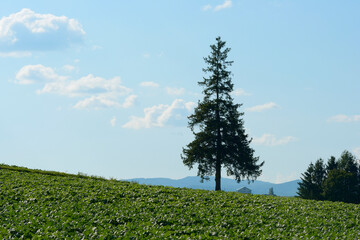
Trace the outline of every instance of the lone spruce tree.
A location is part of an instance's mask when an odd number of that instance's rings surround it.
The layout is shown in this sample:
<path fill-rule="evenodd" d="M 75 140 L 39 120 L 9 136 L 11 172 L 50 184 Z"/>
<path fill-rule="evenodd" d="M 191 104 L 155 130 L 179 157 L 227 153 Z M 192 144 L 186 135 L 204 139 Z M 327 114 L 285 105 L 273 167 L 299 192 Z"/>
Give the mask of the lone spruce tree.
<path fill-rule="evenodd" d="M 188 117 L 189 121 L 188 125 L 195 136 L 195 140 L 188 144 L 183 150 L 182 159 L 184 164 L 191 169 L 196 163 L 198 166 L 198 175 L 203 180 L 209 180 L 208 176 L 215 175 L 215 190 L 221 190 L 221 170 L 222 166 L 226 168 L 227 176 L 234 176 L 238 183 L 243 179 L 254 180 L 262 173 L 260 169 L 264 163 L 257 164 L 259 157 L 254 157 L 254 150 L 249 146 L 251 141 L 245 133 L 242 119 L 243 113 L 237 110 L 243 104 L 234 104 L 231 95 L 233 88 L 233 84 L 231 80 L 231 73 L 227 68 L 232 65 L 233 61 L 228 61 L 227 58 L 230 48 L 225 48 L 226 43 L 217 36 L 215 45 L 211 45 L 211 54 L 204 59 L 207 67 L 202 70 L 209 76 L 203 78 L 198 84 L 204 88 L 203 91 L 204 96 L 203 100 L 198 102 L 193 114 Z"/>

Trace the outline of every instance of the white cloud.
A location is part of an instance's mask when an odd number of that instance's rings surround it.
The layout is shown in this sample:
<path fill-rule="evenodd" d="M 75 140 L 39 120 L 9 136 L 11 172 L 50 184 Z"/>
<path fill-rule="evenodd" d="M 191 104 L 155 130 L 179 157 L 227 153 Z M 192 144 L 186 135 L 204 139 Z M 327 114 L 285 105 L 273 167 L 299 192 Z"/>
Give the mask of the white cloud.
<path fill-rule="evenodd" d="M 62 67 L 66 72 L 71 72 L 75 70 L 75 67 L 71 65 L 67 65 L 69 64 L 65 65 Z"/>
<path fill-rule="evenodd" d="M 36 65 L 27 65 L 21 68 L 16 75 L 16 79 L 15 82 L 19 84 L 30 84 L 41 81 L 41 82 L 46 81 L 63 81 L 67 79 L 67 77 L 65 76 L 60 76 L 57 74 L 55 72 L 52 68 L 43 66 L 44 65 L 38 64 Z"/>
<path fill-rule="evenodd" d="M 144 56 L 142 57 L 146 58 L 150 58 L 151 55 L 148 53 L 146 53 L 142 55 Z"/>
<path fill-rule="evenodd" d="M 128 108 L 133 106 L 137 97 L 136 95 L 131 95 L 127 97 L 122 105 L 123 108 Z"/>
<path fill-rule="evenodd" d="M 257 138 L 258 137 L 253 138 L 253 139 L 252 143 L 260 145 L 271 146 L 275 146 L 284 145 L 294 141 L 297 140 L 295 137 L 291 136 L 281 137 L 283 138 L 277 139 L 274 135 L 270 134 L 263 134 L 262 136 Z"/>
<path fill-rule="evenodd" d="M 46 83 L 42 89 L 38 91 L 39 94 L 46 93 L 51 93 L 55 94 L 64 95 L 71 97 L 81 96 L 90 94 L 93 95 L 105 95 L 108 97 L 112 97 L 123 96 L 128 94 L 132 91 L 130 89 L 122 85 L 120 77 L 115 77 L 111 79 L 106 79 L 99 77 L 94 76 L 91 73 L 77 80 L 65 81 L 63 80 Z"/>
<path fill-rule="evenodd" d="M 360 147 L 358 147 L 354 149 L 353 152 L 358 159 L 360 159 Z"/>
<path fill-rule="evenodd" d="M 146 82 L 141 82 L 140 85 L 142 87 L 155 87 L 155 88 L 159 87 L 159 84 L 154 82 L 148 81 Z"/>
<path fill-rule="evenodd" d="M 186 102 L 181 99 L 175 99 L 171 105 L 167 105 L 163 104 L 157 105 L 144 109 L 144 117 L 140 117 L 132 116 L 130 117 L 130 121 L 123 125 L 123 128 L 129 128 L 136 129 L 156 127 L 162 127 L 166 125 L 166 124 L 170 125 L 183 124 L 189 112 L 191 112 L 196 103 L 190 102 Z"/>
<path fill-rule="evenodd" d="M 185 89 L 183 88 L 176 88 L 166 87 L 166 90 L 167 94 L 172 95 L 177 95 L 175 96 L 183 95 L 185 93 Z"/>
<path fill-rule="evenodd" d="M 202 10 L 203 11 L 208 11 L 212 9 L 214 10 L 212 11 L 218 11 L 228 8 L 232 7 L 232 1 L 230 0 L 225 0 L 223 4 L 220 4 L 216 6 L 213 9 L 212 5 L 208 4 L 209 5 L 205 5 L 201 8 Z"/>
<path fill-rule="evenodd" d="M 346 116 L 348 115 L 338 114 L 340 115 L 336 115 L 329 118 L 328 121 L 333 122 L 355 122 L 360 121 L 360 115 Z"/>
<path fill-rule="evenodd" d="M 96 51 L 94 50 L 99 50 L 103 49 L 103 47 L 99 45 L 93 45 L 92 48 L 92 50 Z"/>
<path fill-rule="evenodd" d="M 191 102 L 186 102 L 185 104 L 185 108 L 186 108 L 188 112 L 190 112 L 195 108 L 196 104 L 197 103 Z"/>
<path fill-rule="evenodd" d="M 116 117 L 115 116 L 110 120 L 110 124 L 112 125 L 113 128 L 116 124 Z"/>
<path fill-rule="evenodd" d="M 214 11 L 220 11 L 220 10 L 232 7 L 232 1 L 230 0 L 225 0 L 223 4 L 217 5 L 214 9 Z"/>
<path fill-rule="evenodd" d="M 97 77 L 91 74 L 88 75 L 75 80 L 70 80 L 68 76 L 63 76 L 59 75 L 51 68 L 40 64 L 36 65 L 27 65 L 20 69 L 16 76 L 15 82 L 19 84 L 26 84 L 39 83 L 43 84 L 42 89 L 37 90 L 37 94 L 55 94 L 70 97 L 83 98 L 77 102 L 73 107 L 78 109 L 89 108 L 99 109 L 100 108 L 107 107 L 128 108 L 132 106 L 136 98 L 136 95 L 129 95 L 132 91 L 132 90 L 122 85 L 120 77 L 115 77 L 110 79 L 106 79 L 101 77 Z M 121 97 L 126 97 L 123 104 L 119 102 Z"/>
<path fill-rule="evenodd" d="M 12 52 L 27 52 L 35 50 L 42 51 L 66 48 L 74 44 L 82 43 L 85 32 L 80 24 L 77 20 L 63 16 L 57 16 L 50 14 L 42 14 L 36 13 L 29 9 L 25 8 L 18 12 L 1 18 L 0 21 L 0 52 L 10 53 L 10 57 Z"/>
<path fill-rule="evenodd" d="M 253 107 L 248 108 L 245 110 L 252 112 L 262 112 L 262 111 L 270 109 L 279 107 L 276 103 L 272 102 L 268 102 L 270 103 L 266 103 L 262 105 L 258 105 Z"/>
<path fill-rule="evenodd" d="M 237 96 L 249 96 L 252 94 L 250 93 L 249 93 L 242 89 L 237 89 L 232 92 L 231 93 L 232 95 Z"/>
<path fill-rule="evenodd" d="M 203 12 L 204 11 L 207 11 L 213 8 L 212 7 L 211 5 L 206 5 L 202 7 Z"/>
<path fill-rule="evenodd" d="M 79 101 L 74 106 L 74 108 L 79 109 L 100 109 L 106 107 L 116 107 L 118 108 L 122 106 L 118 101 L 115 100 L 118 100 L 111 97 L 110 96 L 109 98 L 107 94 L 101 94 L 97 95 L 94 95 Z"/>
<path fill-rule="evenodd" d="M 28 57 L 32 56 L 32 53 L 28 51 L 14 51 L 12 52 L 0 52 L 0 57 L 5 57 L 3 58 L 7 57 L 18 58 Z"/>

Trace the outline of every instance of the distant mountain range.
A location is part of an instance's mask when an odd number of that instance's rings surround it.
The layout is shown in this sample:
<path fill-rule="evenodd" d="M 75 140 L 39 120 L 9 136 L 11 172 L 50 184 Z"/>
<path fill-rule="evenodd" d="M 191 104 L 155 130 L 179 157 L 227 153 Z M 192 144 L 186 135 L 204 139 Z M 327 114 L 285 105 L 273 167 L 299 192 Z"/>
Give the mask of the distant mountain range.
<path fill-rule="evenodd" d="M 221 181 L 222 190 L 227 191 L 235 191 L 243 187 L 251 189 L 253 194 L 269 194 L 269 188 L 273 187 L 274 194 L 278 196 L 296 196 L 297 192 L 298 184 L 302 180 L 296 180 L 288 182 L 277 184 L 257 180 L 249 184 L 246 180 L 239 183 L 232 179 L 226 178 L 222 178 Z M 125 181 L 131 181 L 136 182 L 140 184 L 155 185 L 169 186 L 183 188 L 201 189 L 208 190 L 214 190 L 215 184 L 214 177 L 210 177 L 209 181 L 200 182 L 200 177 L 194 176 L 191 176 L 176 180 L 167 178 L 140 178 L 128 179 Z"/>

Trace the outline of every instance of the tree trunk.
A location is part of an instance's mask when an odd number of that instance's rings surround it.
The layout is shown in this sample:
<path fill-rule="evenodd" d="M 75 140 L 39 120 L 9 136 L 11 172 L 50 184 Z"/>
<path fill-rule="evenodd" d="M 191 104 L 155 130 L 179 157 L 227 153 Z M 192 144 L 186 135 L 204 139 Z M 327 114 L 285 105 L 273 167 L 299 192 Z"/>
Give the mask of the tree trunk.
<path fill-rule="evenodd" d="M 219 99 L 219 91 L 217 86 L 216 94 L 217 106 L 216 111 L 217 131 L 217 141 L 216 148 L 217 146 L 216 153 L 216 164 L 215 169 L 216 167 L 215 178 L 216 183 L 215 187 L 215 191 L 220 191 L 221 189 L 221 152 L 222 144 L 220 124 L 220 118 Z"/>
<path fill-rule="evenodd" d="M 221 189 L 221 164 L 220 159 L 217 159 L 216 162 L 216 166 L 215 181 L 216 182 L 215 191 L 220 191 Z"/>
<path fill-rule="evenodd" d="M 221 152 L 221 140 L 222 142 L 221 135 L 221 131 L 219 126 L 220 124 L 220 120 L 219 111 L 217 111 L 218 126 L 217 133 L 217 143 L 216 158 L 216 162 L 215 171 L 216 169 L 215 176 L 216 185 L 215 187 L 215 191 L 220 191 L 221 189 Z"/>

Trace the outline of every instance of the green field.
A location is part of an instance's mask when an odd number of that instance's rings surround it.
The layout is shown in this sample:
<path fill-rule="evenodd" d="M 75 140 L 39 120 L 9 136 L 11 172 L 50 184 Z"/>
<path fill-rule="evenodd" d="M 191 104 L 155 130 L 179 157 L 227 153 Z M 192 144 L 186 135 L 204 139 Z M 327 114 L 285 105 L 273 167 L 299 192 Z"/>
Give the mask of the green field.
<path fill-rule="evenodd" d="M 144 185 L 127 182 L 52 172 L 45 172 L 0 165 L 0 239 L 115 239 L 119 238 L 132 239 L 150 238 L 159 239 L 217 239 L 318 239 L 360 239 L 360 205 L 340 203 L 311 201 L 293 198 L 250 195 L 228 192 L 219 192 Z"/>

